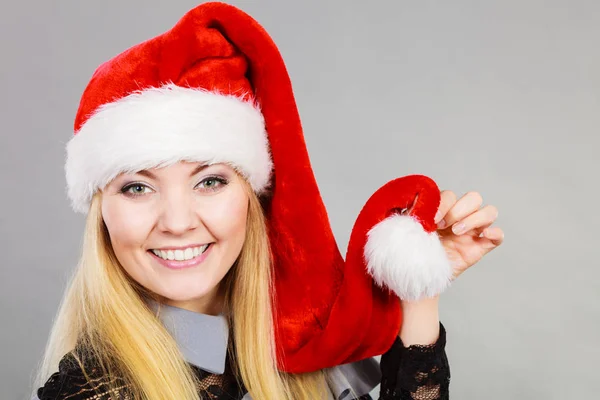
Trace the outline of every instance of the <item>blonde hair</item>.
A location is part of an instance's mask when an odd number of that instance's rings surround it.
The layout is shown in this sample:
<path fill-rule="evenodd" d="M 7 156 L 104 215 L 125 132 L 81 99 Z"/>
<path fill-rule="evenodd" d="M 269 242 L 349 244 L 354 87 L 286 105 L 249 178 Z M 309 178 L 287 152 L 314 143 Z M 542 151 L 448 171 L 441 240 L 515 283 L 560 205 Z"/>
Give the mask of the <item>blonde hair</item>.
<path fill-rule="evenodd" d="M 86 221 L 82 252 L 79 262 L 69 282 L 57 314 L 36 379 L 33 395 L 57 369 L 60 358 L 82 345 L 107 376 L 122 378 L 136 399 L 153 400 L 175 399 L 182 400 L 197 400 L 199 388 L 194 372 L 185 361 L 174 340 L 144 301 L 143 296 L 155 296 L 128 276 L 115 257 L 101 213 L 101 190 L 92 199 Z M 294 400 L 299 399 L 326 399 L 328 395 L 325 370 L 302 374 L 289 374 L 278 371 L 276 365 L 273 316 L 274 289 L 272 279 L 272 262 L 267 229 L 261 201 L 243 179 L 249 198 L 246 238 L 240 255 L 222 282 L 225 295 L 225 307 L 233 334 L 233 370 L 254 399 Z M 107 381 L 112 390 L 118 390 L 117 383 L 112 379 Z M 82 354 L 76 353 L 81 368 L 85 365 Z"/>

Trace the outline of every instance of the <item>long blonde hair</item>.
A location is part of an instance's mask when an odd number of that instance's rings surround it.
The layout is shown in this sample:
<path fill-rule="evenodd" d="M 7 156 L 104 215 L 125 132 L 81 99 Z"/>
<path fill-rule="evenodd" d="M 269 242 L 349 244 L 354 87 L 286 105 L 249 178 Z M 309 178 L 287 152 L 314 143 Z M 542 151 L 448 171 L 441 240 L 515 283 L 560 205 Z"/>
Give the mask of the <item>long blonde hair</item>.
<path fill-rule="evenodd" d="M 136 399 L 153 400 L 175 399 L 182 400 L 197 400 L 199 388 L 194 372 L 185 361 L 174 340 L 142 298 L 146 295 L 153 296 L 125 273 L 115 256 L 101 213 L 101 190 L 93 196 L 86 221 L 82 252 L 79 262 L 69 282 L 55 319 L 34 386 L 34 392 L 57 370 L 60 358 L 80 345 L 95 358 L 103 372 L 112 377 L 119 376 L 126 382 Z M 281 400 L 290 399 L 324 399 L 328 397 L 325 370 L 302 374 L 289 374 L 278 371 L 276 364 L 273 319 L 273 303 L 272 262 L 266 224 L 261 201 L 245 183 L 249 199 L 246 238 L 241 253 L 222 283 L 225 293 L 225 303 L 233 333 L 234 370 L 254 399 Z"/>

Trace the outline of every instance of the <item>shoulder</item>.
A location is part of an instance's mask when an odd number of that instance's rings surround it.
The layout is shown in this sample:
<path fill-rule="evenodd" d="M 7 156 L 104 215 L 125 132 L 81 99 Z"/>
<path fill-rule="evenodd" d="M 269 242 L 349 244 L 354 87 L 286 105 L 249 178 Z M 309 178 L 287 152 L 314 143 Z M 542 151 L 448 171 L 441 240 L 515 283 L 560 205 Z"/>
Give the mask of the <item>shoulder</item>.
<path fill-rule="evenodd" d="M 117 378 L 112 378 L 102 372 L 98 364 L 89 359 L 82 362 L 78 356 L 73 352 L 69 352 L 60 360 L 58 371 L 52 374 L 43 386 L 37 389 L 37 400 L 59 400 L 64 399 L 75 400 L 98 399 L 120 399 L 125 392 L 126 386 Z"/>

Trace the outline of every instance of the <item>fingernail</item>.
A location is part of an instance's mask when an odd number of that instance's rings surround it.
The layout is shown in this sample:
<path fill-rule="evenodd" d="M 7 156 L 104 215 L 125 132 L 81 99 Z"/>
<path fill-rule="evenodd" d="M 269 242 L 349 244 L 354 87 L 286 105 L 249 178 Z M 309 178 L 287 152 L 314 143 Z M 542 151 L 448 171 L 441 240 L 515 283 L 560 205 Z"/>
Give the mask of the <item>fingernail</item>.
<path fill-rule="evenodd" d="M 458 224 L 453 226 L 452 229 L 453 232 L 458 235 L 459 234 L 463 233 L 465 229 L 465 225 L 464 223 L 460 223 Z"/>
<path fill-rule="evenodd" d="M 438 222 L 441 217 L 441 214 L 439 210 L 438 210 L 435 215 L 434 220 L 435 223 L 439 223 Z"/>
<path fill-rule="evenodd" d="M 445 227 L 446 225 L 446 221 L 443 219 L 439 221 L 437 225 L 440 229 Z"/>

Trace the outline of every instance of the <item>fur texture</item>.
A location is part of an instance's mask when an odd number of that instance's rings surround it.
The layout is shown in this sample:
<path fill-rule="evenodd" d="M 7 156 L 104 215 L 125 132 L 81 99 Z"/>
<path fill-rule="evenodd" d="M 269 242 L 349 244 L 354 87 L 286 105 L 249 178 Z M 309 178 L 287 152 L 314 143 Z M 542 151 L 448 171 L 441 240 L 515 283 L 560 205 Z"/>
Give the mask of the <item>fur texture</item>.
<path fill-rule="evenodd" d="M 365 257 L 368 271 L 379 286 L 386 286 L 392 290 L 403 300 L 416 300 L 437 295 L 446 289 L 450 285 L 452 274 L 452 269 L 436 232 L 426 232 L 420 222 L 411 216 L 395 214 L 380 222 L 369 231 L 365 251 Z"/>
<path fill-rule="evenodd" d="M 272 167 L 263 117 L 258 107 L 233 95 L 222 95 L 218 93 L 168 84 L 158 88 L 151 88 L 136 92 L 116 101 L 103 105 L 83 125 L 79 131 L 67 144 L 67 158 L 65 169 L 69 196 L 76 211 L 85 213 L 96 189 L 103 187 L 121 172 L 136 172 L 143 169 L 169 165 L 182 160 L 211 163 L 227 162 L 243 174 L 258 194 L 268 186 Z"/>

